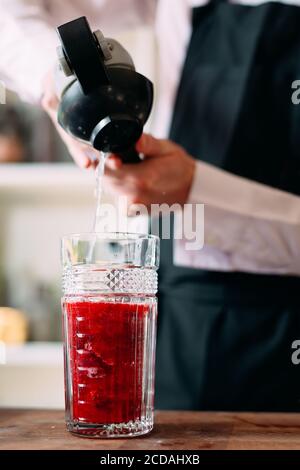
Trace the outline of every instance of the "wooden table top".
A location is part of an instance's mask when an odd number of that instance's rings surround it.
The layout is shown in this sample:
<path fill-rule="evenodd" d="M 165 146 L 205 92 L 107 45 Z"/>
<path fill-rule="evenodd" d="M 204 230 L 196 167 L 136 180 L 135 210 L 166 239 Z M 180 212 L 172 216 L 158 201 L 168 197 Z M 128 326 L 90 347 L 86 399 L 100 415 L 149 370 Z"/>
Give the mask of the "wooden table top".
<path fill-rule="evenodd" d="M 68 433 L 65 428 L 63 411 L 25 410 L 2 410 L 0 412 L 0 450 L 27 450 L 32 449 L 49 450 L 53 449 L 60 450 L 162 450 L 200 450 L 207 449 L 211 450 L 240 449 L 250 450 L 255 449 L 265 450 L 270 449 L 300 449 L 300 414 L 237 413 L 194 412 L 156 411 L 155 429 L 148 436 L 128 439 L 91 439 L 79 438 Z"/>

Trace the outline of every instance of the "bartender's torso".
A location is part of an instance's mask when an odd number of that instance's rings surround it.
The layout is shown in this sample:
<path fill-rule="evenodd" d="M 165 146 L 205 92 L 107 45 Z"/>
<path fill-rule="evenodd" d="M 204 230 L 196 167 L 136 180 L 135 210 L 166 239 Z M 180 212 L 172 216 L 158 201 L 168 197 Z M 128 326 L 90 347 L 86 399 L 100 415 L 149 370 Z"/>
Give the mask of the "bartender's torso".
<path fill-rule="evenodd" d="M 291 103 L 290 88 L 293 79 L 300 73 L 299 62 L 300 57 L 299 8 L 268 4 L 255 8 L 229 5 L 225 2 L 214 2 L 214 5 L 195 9 L 193 13 L 193 26 L 174 109 L 170 138 L 184 147 L 193 155 L 236 175 L 296 194 L 300 193 L 299 183 L 300 163 L 297 127 L 300 120 L 300 110 Z M 300 277 L 273 275 L 271 271 L 266 275 L 243 272 L 225 272 L 176 266 L 172 262 L 172 243 L 163 239 L 160 278 L 160 324 L 158 340 L 157 403 L 159 407 L 235 410 L 299 410 L 297 391 L 299 385 L 298 374 L 290 359 L 290 349 L 295 333 L 300 326 L 300 305 L 297 293 L 300 287 Z M 255 245 L 255 239 L 248 239 L 249 248 Z M 282 247 L 278 233 L 278 250 Z"/>

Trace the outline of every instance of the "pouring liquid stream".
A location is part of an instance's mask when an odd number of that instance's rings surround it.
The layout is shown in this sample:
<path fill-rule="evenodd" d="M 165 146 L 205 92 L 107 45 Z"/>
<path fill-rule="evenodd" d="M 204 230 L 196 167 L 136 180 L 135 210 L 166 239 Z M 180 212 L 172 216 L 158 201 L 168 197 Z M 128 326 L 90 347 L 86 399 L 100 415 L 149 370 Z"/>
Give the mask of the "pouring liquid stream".
<path fill-rule="evenodd" d="M 96 205 L 95 212 L 92 229 L 93 234 L 98 232 L 96 231 L 100 231 L 101 219 L 101 206 L 103 191 L 103 181 L 105 165 L 106 158 L 108 154 L 103 152 L 100 152 L 98 165 L 95 171 L 96 182 L 95 185 L 95 191 Z M 94 240 L 95 241 L 91 242 L 89 250 L 87 256 L 87 262 L 92 263 L 94 251 L 96 244 L 96 236 Z"/>
<path fill-rule="evenodd" d="M 99 231 L 99 227 L 101 214 L 101 206 L 103 191 L 103 181 L 105 165 L 106 158 L 108 154 L 103 152 L 100 152 L 99 161 L 98 165 L 95 171 L 96 179 L 96 187 L 95 191 L 96 201 L 96 207 L 94 220 L 93 224 L 92 231 L 95 232 Z"/>

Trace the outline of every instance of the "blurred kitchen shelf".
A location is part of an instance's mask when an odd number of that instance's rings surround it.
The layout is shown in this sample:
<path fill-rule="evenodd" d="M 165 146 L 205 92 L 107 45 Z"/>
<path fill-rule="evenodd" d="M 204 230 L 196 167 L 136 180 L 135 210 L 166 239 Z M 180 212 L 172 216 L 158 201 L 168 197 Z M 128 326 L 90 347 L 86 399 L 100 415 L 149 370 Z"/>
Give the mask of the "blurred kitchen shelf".
<path fill-rule="evenodd" d="M 0 393 L 0 407 L 5 408 L 31 408 L 62 409 L 64 406 L 63 362 L 63 348 L 62 343 L 35 342 L 17 346 L 9 346 L 5 347 L 4 364 L 0 364 L 0 378 L 1 382 Z"/>
<path fill-rule="evenodd" d="M 93 171 L 79 169 L 75 164 L 43 164 L 0 164 L 0 306 L 9 306 L 23 310 L 31 324 L 31 339 L 42 341 L 59 340 L 61 319 L 60 308 L 61 284 L 60 239 L 64 234 L 90 231 L 93 223 L 95 208 L 95 175 Z"/>
<path fill-rule="evenodd" d="M 25 198 L 35 197 L 39 192 L 39 197 L 43 199 L 51 194 L 51 198 L 64 197 L 64 199 L 71 197 L 74 201 L 93 201 L 95 185 L 95 176 L 93 170 L 84 170 L 77 167 L 71 163 L 58 163 L 46 164 L 26 163 L 24 164 L 2 164 L 0 175 L 0 193 L 2 203 L 7 202 L 11 199 L 16 199 L 20 197 Z"/>

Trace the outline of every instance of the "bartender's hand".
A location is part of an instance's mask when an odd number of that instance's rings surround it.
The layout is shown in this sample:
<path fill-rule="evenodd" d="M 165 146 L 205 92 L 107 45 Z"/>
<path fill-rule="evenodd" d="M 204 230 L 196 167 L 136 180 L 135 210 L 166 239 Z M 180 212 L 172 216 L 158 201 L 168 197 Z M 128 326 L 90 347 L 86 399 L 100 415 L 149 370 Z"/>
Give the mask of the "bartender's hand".
<path fill-rule="evenodd" d="M 51 69 L 46 76 L 43 83 L 44 93 L 41 101 L 41 105 L 50 117 L 63 141 L 67 147 L 69 152 L 77 164 L 82 168 L 93 168 L 97 166 L 99 154 L 97 151 L 90 146 L 82 143 L 77 140 L 64 131 L 57 121 L 57 112 L 59 101 L 55 91 L 53 72 Z"/>
<path fill-rule="evenodd" d="M 114 194 L 127 196 L 129 205 L 136 204 L 142 204 L 149 208 L 151 204 L 159 204 L 166 203 L 170 205 L 177 203 L 183 205 L 187 200 L 194 176 L 195 168 L 195 161 L 191 156 L 187 154 L 183 148 L 169 140 L 159 140 L 148 134 L 144 134 L 138 142 L 136 146 L 137 151 L 144 154 L 145 158 L 141 163 L 135 164 L 123 164 L 118 157 L 113 155 L 108 158 L 106 164 L 105 176 L 106 188 Z"/>

